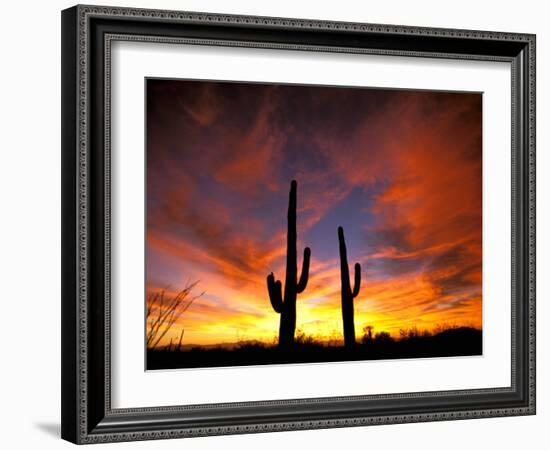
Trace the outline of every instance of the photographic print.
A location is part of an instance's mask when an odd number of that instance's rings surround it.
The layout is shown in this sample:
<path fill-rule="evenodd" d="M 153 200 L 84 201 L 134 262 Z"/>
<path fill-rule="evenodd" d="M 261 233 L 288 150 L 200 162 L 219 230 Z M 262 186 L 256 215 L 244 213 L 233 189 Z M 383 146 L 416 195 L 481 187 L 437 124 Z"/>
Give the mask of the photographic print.
<path fill-rule="evenodd" d="M 146 78 L 146 235 L 145 342 L 146 370 L 482 355 L 482 94 L 477 92 L 453 92 L 376 88 Z"/>

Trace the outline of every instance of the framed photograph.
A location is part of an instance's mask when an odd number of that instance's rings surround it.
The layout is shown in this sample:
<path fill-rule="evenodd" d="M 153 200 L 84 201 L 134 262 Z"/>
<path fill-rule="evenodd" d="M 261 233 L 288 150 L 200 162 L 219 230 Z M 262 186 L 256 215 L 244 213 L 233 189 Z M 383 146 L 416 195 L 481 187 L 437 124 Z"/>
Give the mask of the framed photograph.
<path fill-rule="evenodd" d="M 62 12 L 62 276 L 62 437 L 76 444 L 535 414 L 535 35 L 91 6 L 76 6 Z"/>

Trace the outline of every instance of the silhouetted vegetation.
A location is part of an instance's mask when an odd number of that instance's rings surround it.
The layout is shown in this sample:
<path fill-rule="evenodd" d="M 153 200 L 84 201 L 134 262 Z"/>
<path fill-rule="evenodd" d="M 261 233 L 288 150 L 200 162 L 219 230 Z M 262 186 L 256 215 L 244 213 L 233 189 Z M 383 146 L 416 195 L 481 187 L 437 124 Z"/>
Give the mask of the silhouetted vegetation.
<path fill-rule="evenodd" d="M 299 331 L 292 348 L 285 348 L 256 341 L 243 342 L 230 345 L 207 346 L 182 346 L 178 349 L 166 347 L 147 350 L 147 369 L 156 369 L 237 366 L 294 363 L 308 363 L 368 360 L 439 357 L 460 356 L 473 356 L 482 354 L 482 331 L 469 327 L 443 327 L 432 332 L 419 330 L 415 328 L 401 331 L 399 338 L 395 338 L 385 331 L 374 333 L 372 328 L 365 327 L 363 336 L 352 349 L 343 346 L 323 343 Z"/>
<path fill-rule="evenodd" d="M 297 183 L 294 179 L 291 183 L 289 198 L 289 203 L 287 219 L 287 250 L 286 271 L 284 291 L 284 299 L 282 293 L 282 286 L 280 280 L 276 280 L 273 272 L 267 276 L 267 285 L 270 300 L 274 310 L 280 314 L 279 347 L 289 347 L 294 343 L 294 339 L 296 323 L 296 304 L 297 294 L 304 291 L 308 282 L 310 258 L 311 252 L 308 246 L 304 250 L 301 276 L 297 282 L 297 255 L 296 242 L 297 238 L 296 223 L 297 189 Z"/>
<path fill-rule="evenodd" d="M 193 283 L 188 283 L 186 287 L 170 297 L 167 297 L 166 290 L 162 290 L 149 295 L 147 299 L 146 310 L 146 345 L 147 349 L 154 349 L 158 347 L 162 339 L 172 327 L 176 321 L 191 305 L 195 300 L 205 293 L 193 296 L 191 294 L 193 289 L 198 283 L 198 281 Z M 184 333 L 183 327 L 180 332 L 177 346 L 173 347 L 174 343 L 171 337 L 168 350 L 181 350 L 182 346 L 182 341 Z"/>
<path fill-rule="evenodd" d="M 356 345 L 354 318 L 354 300 L 359 293 L 361 282 L 361 267 L 359 263 L 355 264 L 354 286 L 352 291 L 349 275 L 349 271 L 347 257 L 347 252 L 343 228 L 338 226 L 339 251 L 340 257 L 341 287 L 341 305 L 343 321 L 344 341 L 346 347 L 351 349 Z"/>

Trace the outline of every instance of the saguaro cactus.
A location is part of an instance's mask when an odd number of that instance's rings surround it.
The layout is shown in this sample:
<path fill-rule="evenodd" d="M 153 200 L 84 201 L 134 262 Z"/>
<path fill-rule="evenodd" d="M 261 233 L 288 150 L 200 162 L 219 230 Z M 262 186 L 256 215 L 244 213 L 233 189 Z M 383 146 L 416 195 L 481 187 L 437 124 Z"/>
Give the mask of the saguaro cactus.
<path fill-rule="evenodd" d="M 267 276 L 267 284 L 270 300 L 274 310 L 280 314 L 279 347 L 287 347 L 293 344 L 296 324 L 296 304 L 297 294 L 304 291 L 308 282 L 310 258 L 311 252 L 309 247 L 304 248 L 304 252 L 301 275 L 297 282 L 297 257 L 296 242 L 297 238 L 296 223 L 297 183 L 293 180 L 290 187 L 288 214 L 287 247 L 286 273 L 284 291 L 284 298 L 282 295 L 282 288 L 281 281 L 275 279 L 273 272 Z"/>
<path fill-rule="evenodd" d="M 339 249 L 340 255 L 341 279 L 341 296 L 344 337 L 344 343 L 347 348 L 353 348 L 356 342 L 355 338 L 354 317 L 354 299 L 358 294 L 360 290 L 361 278 L 361 267 L 359 263 L 355 263 L 355 269 L 354 286 L 352 291 L 350 283 L 349 272 L 347 257 L 347 252 L 343 228 L 338 226 Z"/>

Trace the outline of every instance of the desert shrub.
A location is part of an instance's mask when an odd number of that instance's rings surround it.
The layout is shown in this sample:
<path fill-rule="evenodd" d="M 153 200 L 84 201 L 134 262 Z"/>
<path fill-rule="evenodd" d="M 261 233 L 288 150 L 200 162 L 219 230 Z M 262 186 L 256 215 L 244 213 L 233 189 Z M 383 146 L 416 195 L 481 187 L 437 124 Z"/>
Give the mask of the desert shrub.
<path fill-rule="evenodd" d="M 366 325 L 368 326 L 363 327 L 363 335 L 361 340 L 363 344 L 368 344 L 373 342 L 373 333 L 374 327 L 370 325 Z"/>
<path fill-rule="evenodd" d="M 389 343 L 394 342 L 394 340 L 390 333 L 385 331 L 381 331 L 383 332 L 378 332 L 374 337 L 374 341 L 378 343 Z"/>

